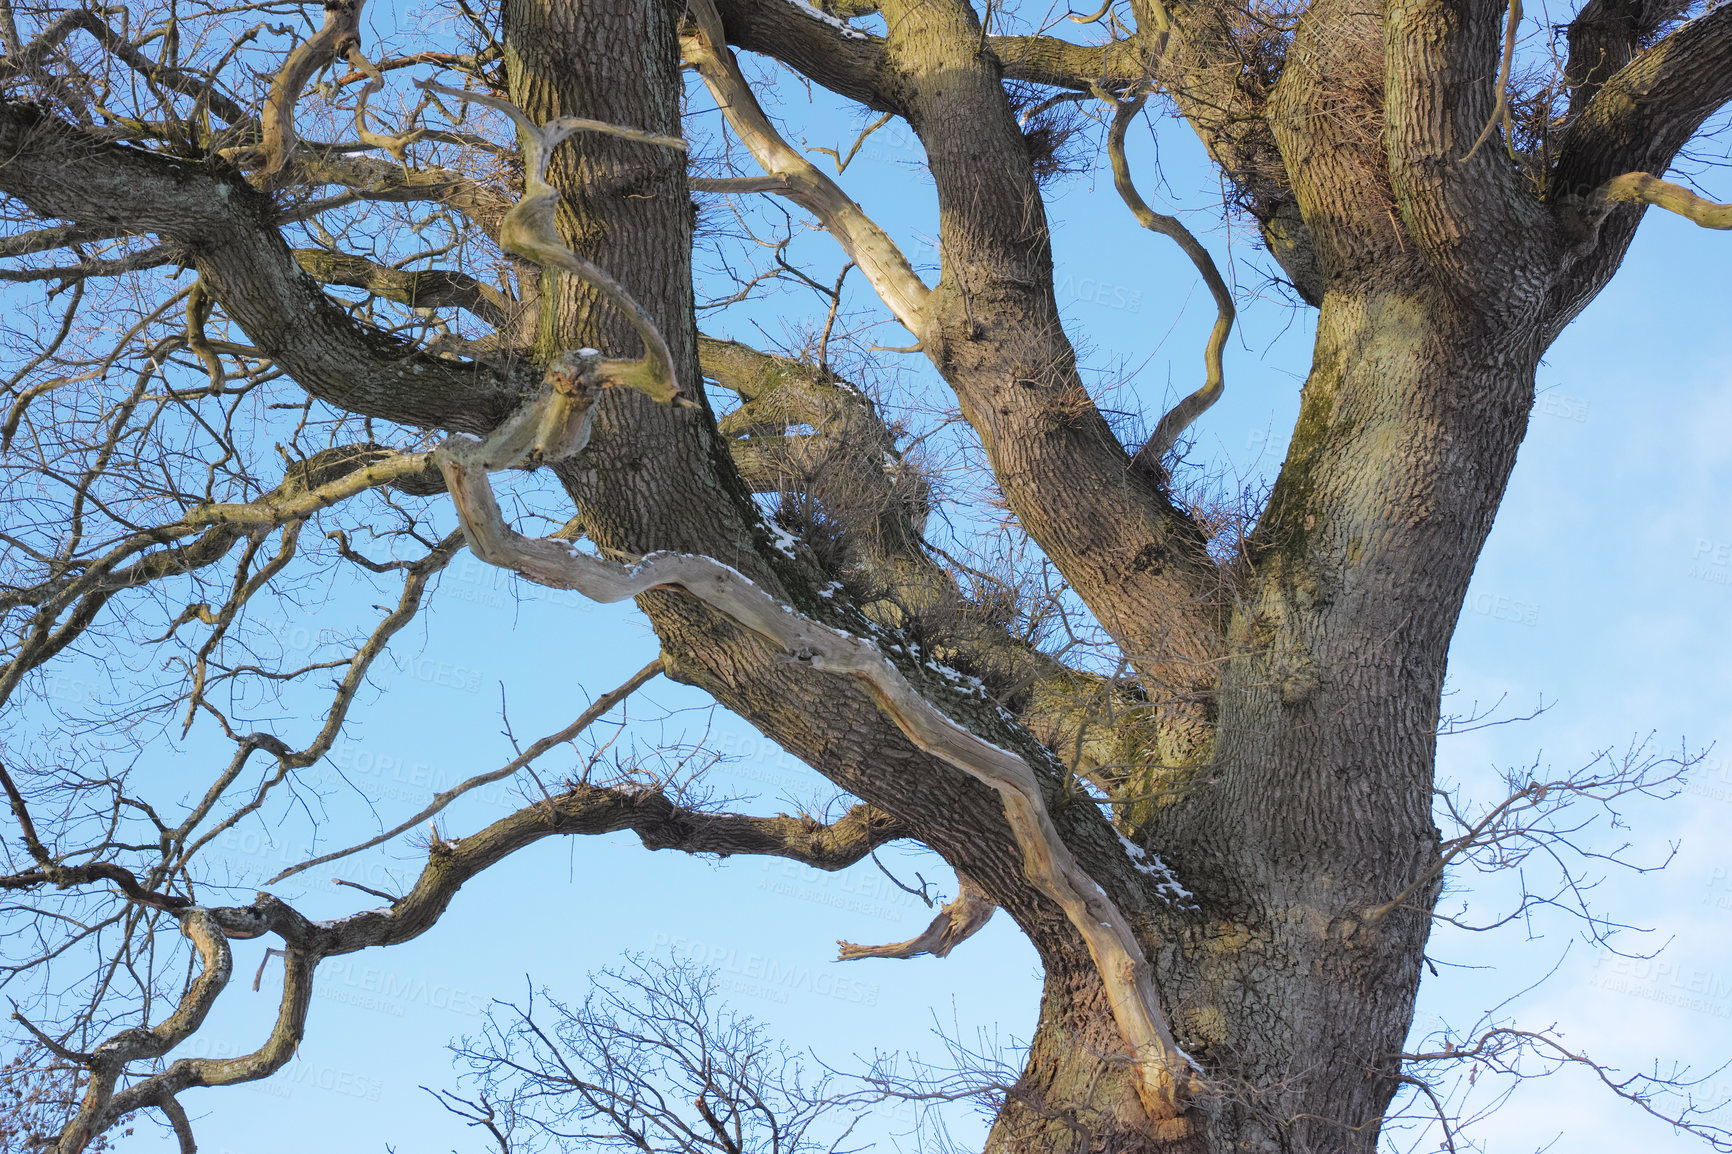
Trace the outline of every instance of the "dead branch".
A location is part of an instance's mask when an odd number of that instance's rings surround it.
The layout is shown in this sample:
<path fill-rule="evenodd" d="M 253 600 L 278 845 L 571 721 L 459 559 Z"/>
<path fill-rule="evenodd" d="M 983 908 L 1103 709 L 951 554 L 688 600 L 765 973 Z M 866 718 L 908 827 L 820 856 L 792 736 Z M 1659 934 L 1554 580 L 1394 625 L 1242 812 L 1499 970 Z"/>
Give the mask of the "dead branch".
<path fill-rule="evenodd" d="M 923 954 L 944 958 L 957 946 L 985 926 L 997 908 L 971 881 L 959 876 L 959 890 L 956 898 L 946 904 L 925 930 L 914 938 L 899 943 L 877 946 L 863 946 L 843 941 L 839 942 L 839 960 L 878 958 L 908 959 Z"/>

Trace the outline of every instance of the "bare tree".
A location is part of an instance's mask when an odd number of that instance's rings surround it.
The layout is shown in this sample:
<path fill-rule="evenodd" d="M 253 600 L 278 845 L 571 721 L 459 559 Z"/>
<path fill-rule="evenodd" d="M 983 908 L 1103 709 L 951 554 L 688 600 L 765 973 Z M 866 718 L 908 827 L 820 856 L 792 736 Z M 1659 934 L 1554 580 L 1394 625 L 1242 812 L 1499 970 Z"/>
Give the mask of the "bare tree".
<path fill-rule="evenodd" d="M 19 1028 L 82 1079 L 79 1100 L 47 1147 L 76 1154 L 141 1111 L 157 1111 L 192 1150 L 182 1091 L 265 1078 L 293 1057 L 320 961 L 425 933 L 470 878 L 543 837 L 634 830 L 651 849 L 776 855 L 835 870 L 898 838 L 928 846 L 956 869 L 959 896 L 919 939 L 853 955 L 948 954 L 999 908 L 1034 942 L 1047 983 L 1037 1031 L 987 1140 L 990 1151 L 1364 1150 L 1413 1101 L 1450 1113 L 1406 1039 L 1446 871 L 1580 845 L 1547 805 L 1666 789 L 1689 759 L 1635 759 L 1552 783 L 1519 778 L 1489 811 L 1436 797 L 1435 758 L 1447 645 L 1533 407 L 1538 358 L 1616 271 L 1649 205 L 1724 229 L 1732 211 L 1664 178 L 1732 93 L 1732 5 L 1589 0 L 1566 27 L 1561 58 L 1518 54 L 1519 2 L 1108 2 L 1070 39 L 1037 13 L 944 0 L 459 3 L 452 21 L 364 44 L 363 2 L 175 4 L 0 10 L 0 184 L 11 216 L 0 251 L 21 304 L 7 386 L 3 705 L 37 700 L 56 726 L 7 738 L 9 978 L 35 992 Z M 386 656 L 465 545 L 487 563 L 603 602 L 636 599 L 663 652 L 579 717 L 388 826 L 387 840 L 432 824 L 420 878 L 373 909 L 318 922 L 269 891 L 238 905 L 207 864 L 214 838 L 317 797 L 313 777 Z M 1266 500 L 1212 502 L 1173 480 L 1186 429 L 1221 394 L 1234 299 L 1205 245 L 1138 195 L 1125 131 L 1153 98 L 1195 131 L 1295 297 L 1317 311 L 1317 344 L 1290 450 Z M 1130 220 L 1173 239 L 1216 298 L 1202 385 L 1127 446 L 1087 390 L 1056 299 L 1041 181 L 1089 162 L 1098 139 Z M 692 782 L 690 749 L 638 763 L 593 757 L 549 784 L 534 769 L 659 673 L 702 688 L 860 801 L 836 819 L 729 812 Z M 752 52 L 918 138 L 938 200 L 936 282 L 764 110 L 735 53 Z M 940 418 L 914 428 L 837 371 L 869 338 L 843 306 L 853 271 L 948 387 Z M 281 944 L 280 1011 L 272 1033 L 238 1058 L 173 1058 L 233 980 L 230 941 L 268 936 Z M 920 442 L 941 431 L 977 461 L 1007 549 L 948 550 L 928 523 L 942 496 Z M 700 337 L 696 317 L 793 283 L 815 292 L 824 318 L 779 352 Z M 325 597 L 338 579 L 395 601 L 294 646 L 270 612 Z M 465 788 L 522 779 L 523 808 L 461 838 L 436 824 Z M 1572 1063 L 1584 1057 L 1495 1022 L 1443 1054 L 1507 1067 L 1517 1049 Z M 95 702 L 54 681 L 75 656 L 100 663 L 128 692 Z M 159 760 L 193 747 L 214 772 L 182 805 Z M 1604 934 L 1570 869 L 1519 901 L 1575 905 Z M 835 276 L 802 267 L 808 217 L 846 256 Z M 1644 1106 L 1680 1083 L 1607 1080 Z M 721 268 L 729 291 L 697 299 L 699 259 Z"/>
<path fill-rule="evenodd" d="M 583 1004 L 571 1006 L 543 994 L 539 1008 L 533 992 L 521 1003 L 496 1003 L 481 1034 L 454 1045 L 457 1061 L 469 1071 L 464 1093 L 444 1089 L 435 1095 L 447 1108 L 493 1138 L 503 1154 L 565 1148 L 575 1141 L 594 1149 L 731 1154 L 839 1152 L 863 1147 L 849 1141 L 852 1113 L 848 1096 L 831 1093 L 829 1076 L 812 1074 L 798 1056 L 767 1036 L 761 1023 L 723 1007 L 715 998 L 715 974 L 678 958 L 666 961 L 638 956 L 595 976 Z"/>

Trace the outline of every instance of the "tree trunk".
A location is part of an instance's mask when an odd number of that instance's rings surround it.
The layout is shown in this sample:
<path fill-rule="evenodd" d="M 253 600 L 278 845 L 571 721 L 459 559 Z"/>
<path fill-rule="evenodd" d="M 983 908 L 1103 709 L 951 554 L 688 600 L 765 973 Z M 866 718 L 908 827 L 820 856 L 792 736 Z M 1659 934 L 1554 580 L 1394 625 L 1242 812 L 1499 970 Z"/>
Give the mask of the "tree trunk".
<path fill-rule="evenodd" d="M 1200 1141 L 1162 1142 L 1143 1109 L 1101 983 L 1084 952 L 1080 957 L 1046 959 L 1040 1018 L 1023 1074 L 1007 1095 L 985 1145 L 985 1154 L 1105 1154 L 1129 1154 L 1208 1149 Z"/>
<path fill-rule="evenodd" d="M 1532 406 L 1537 340 L 1501 330 L 1422 290 L 1327 297 L 1297 432 L 1263 533 L 1253 545 L 1233 632 L 1234 654 L 1220 682 L 1213 759 L 1202 769 L 1154 772 L 1154 782 L 1171 790 L 1137 836 L 1196 891 L 1200 910 L 1180 911 L 1150 891 L 1149 951 L 1180 1043 L 1202 1064 L 1215 1091 L 1195 1118 L 1207 1150 L 1370 1151 L 1397 1081 L 1437 889 L 1438 833 L 1430 816 L 1436 736 L 1448 641 Z M 1136 1104 L 1116 1074 L 1105 1007 L 1049 965 L 1047 995 L 1024 1082 L 994 1136 L 995 1149 L 1037 1151 L 1183 1149 L 1186 1143 L 1151 1143 L 1126 1122 Z"/>

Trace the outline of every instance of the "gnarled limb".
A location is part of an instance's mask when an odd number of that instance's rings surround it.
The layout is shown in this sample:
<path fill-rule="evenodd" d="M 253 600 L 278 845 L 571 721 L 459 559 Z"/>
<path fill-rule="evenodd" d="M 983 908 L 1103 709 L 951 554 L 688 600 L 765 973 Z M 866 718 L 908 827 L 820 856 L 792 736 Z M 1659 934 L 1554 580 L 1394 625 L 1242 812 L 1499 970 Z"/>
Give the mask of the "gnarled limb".
<path fill-rule="evenodd" d="M 325 20 L 320 30 L 292 50 L 275 77 L 263 104 L 261 114 L 261 142 L 257 149 L 243 150 L 234 157 L 243 166 L 257 166 L 259 183 L 268 187 L 288 165 L 297 144 L 294 122 L 294 108 L 307 84 L 318 70 L 344 56 L 351 46 L 358 46 L 360 37 L 360 19 L 365 0 L 328 0 L 324 6 Z"/>
<path fill-rule="evenodd" d="M 923 954 L 944 958 L 957 946 L 985 926 L 996 910 L 997 906 L 968 879 L 959 875 L 959 892 L 951 902 L 947 903 L 924 931 L 915 937 L 902 942 L 878 946 L 863 946 L 844 941 L 838 941 L 838 960 L 854 960 L 866 958 L 908 959 Z"/>
<path fill-rule="evenodd" d="M 388 267 L 360 256 L 321 249 L 296 249 L 294 255 L 296 262 L 319 282 L 358 288 L 410 307 L 432 308 L 459 307 L 501 330 L 510 324 L 513 301 L 497 288 L 461 271 L 440 269 L 407 270 Z"/>
<path fill-rule="evenodd" d="M 1708 118 L 1732 101 L 1732 6 L 1721 4 L 1671 32 L 1604 79 L 1590 100 L 1573 116 L 1555 146 L 1556 161 L 1547 177 L 1546 199 L 1567 226 L 1559 232 L 1566 250 L 1560 255 L 1574 267 L 1553 286 L 1547 305 L 1549 331 L 1556 332 L 1580 311 L 1618 267 L 1642 216 L 1635 212 L 1604 213 L 1594 202 L 1596 192 L 1616 179 L 1633 173 L 1664 174 Z"/>
<path fill-rule="evenodd" d="M 54 1148 L 54 1154 L 78 1154 L 95 1138 L 121 1117 L 144 1104 L 155 1104 L 162 1089 L 142 1090 L 151 1080 L 116 1094 L 114 1087 L 130 1062 L 160 1058 L 199 1028 L 232 975 L 232 956 L 224 932 L 209 910 L 193 907 L 180 916 L 182 932 L 192 941 L 201 961 L 201 969 L 169 1018 L 153 1027 L 135 1027 L 118 1032 L 85 1057 L 91 1075 L 78 1111 L 64 1128 Z"/>
<path fill-rule="evenodd" d="M 682 53 L 697 69 L 735 132 L 768 174 L 787 183 L 775 190 L 814 214 L 848 254 L 898 321 L 918 336 L 925 329 L 924 306 L 930 291 L 892 240 L 826 175 L 782 140 L 759 105 L 726 44 L 722 22 L 711 0 L 690 0 L 693 31 L 682 38 Z"/>
<path fill-rule="evenodd" d="M 817 671 L 859 678 L 871 687 L 883 711 L 915 746 L 996 790 L 1024 858 L 1024 873 L 1058 905 L 1086 943 L 1110 1000 L 1115 1023 L 1137 1068 L 1139 1093 L 1148 1112 L 1159 1121 L 1179 1118 L 1190 1090 L 1189 1060 L 1177 1047 L 1153 987 L 1150 966 L 1123 913 L 1077 861 L 1052 824 L 1036 773 L 1026 761 L 948 718 L 910 685 L 900 670 L 870 642 L 803 617 L 732 568 L 698 555 L 658 553 L 627 567 L 573 549 L 566 541 L 525 538 L 505 525 L 486 473 L 516 463 L 499 449 L 518 440 L 509 423 L 487 442 L 453 438 L 434 451 L 475 554 L 550 587 L 574 589 L 599 602 L 615 602 L 656 589 L 680 589 L 781 646 L 793 661 Z M 535 421 L 532 408 L 514 420 Z"/>
<path fill-rule="evenodd" d="M 573 784 L 563 793 L 526 806 L 468 837 L 436 843 L 414 887 L 388 905 L 329 922 L 312 922 L 275 896 L 263 893 L 248 907 L 205 908 L 182 903 L 177 915 L 202 958 L 202 969 L 170 1017 L 155 1027 L 122 1030 L 87 1055 L 55 1048 L 90 1071 L 90 1081 L 79 1109 L 50 1148 L 50 1154 L 79 1154 L 98 1136 L 138 1110 L 156 1106 L 175 1118 L 175 1095 L 192 1087 L 238 1084 L 267 1077 L 291 1060 L 304 1032 L 315 966 L 324 958 L 412 940 L 435 924 L 463 884 L 510 854 L 549 836 L 636 831 L 647 848 L 716 855 L 755 854 L 785 857 L 825 871 L 848 868 L 887 842 L 910 836 L 908 830 L 888 814 L 861 803 L 829 825 L 801 817 L 706 812 L 679 806 L 657 789 Z M 278 1016 L 272 1031 L 256 1051 L 229 1059 L 183 1058 L 119 1091 L 114 1088 L 130 1063 L 160 1058 L 196 1031 L 233 974 L 228 939 L 250 939 L 269 933 L 284 940 L 285 975 Z M 191 1130 L 176 1122 L 176 1131 L 184 1145 Z M 19 802 L 20 824 L 34 830 Z M 128 893 L 140 890 L 138 879 L 129 877 Z"/>

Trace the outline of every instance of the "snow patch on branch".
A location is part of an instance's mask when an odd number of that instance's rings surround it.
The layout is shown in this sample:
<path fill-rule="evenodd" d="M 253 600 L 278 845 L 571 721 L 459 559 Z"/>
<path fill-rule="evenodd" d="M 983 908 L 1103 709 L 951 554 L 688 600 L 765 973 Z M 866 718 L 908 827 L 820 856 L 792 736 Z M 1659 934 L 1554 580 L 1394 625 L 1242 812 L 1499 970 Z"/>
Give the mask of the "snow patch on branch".
<path fill-rule="evenodd" d="M 806 15 L 823 23 L 842 33 L 847 38 L 859 40 L 871 40 L 870 34 L 850 26 L 841 20 L 818 9 L 804 0 L 788 0 L 792 5 Z"/>
<path fill-rule="evenodd" d="M 1137 871 L 1156 880 L 1156 892 L 1171 904 L 1196 908 L 1195 896 L 1177 880 L 1176 875 L 1163 859 L 1132 842 L 1119 832 L 1118 838 Z"/>

